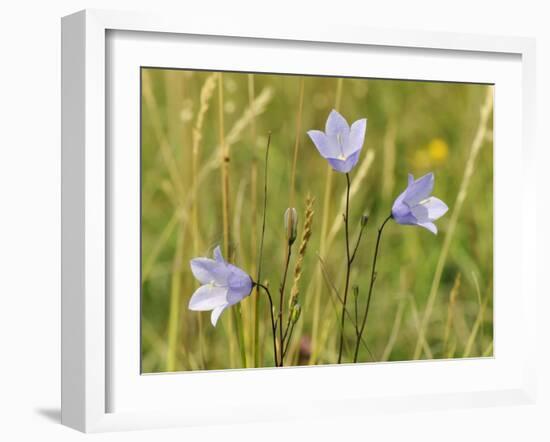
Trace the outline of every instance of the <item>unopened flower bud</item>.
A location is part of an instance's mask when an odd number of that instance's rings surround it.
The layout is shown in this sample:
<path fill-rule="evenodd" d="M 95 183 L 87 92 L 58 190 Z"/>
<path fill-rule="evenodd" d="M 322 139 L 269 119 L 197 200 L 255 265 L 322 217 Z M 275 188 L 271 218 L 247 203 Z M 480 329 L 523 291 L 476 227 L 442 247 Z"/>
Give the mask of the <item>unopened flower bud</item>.
<path fill-rule="evenodd" d="M 299 303 L 297 303 L 293 306 L 291 314 L 291 321 L 295 323 L 296 322 L 297 322 L 301 314 L 301 307 Z"/>
<path fill-rule="evenodd" d="M 356 285 L 354 285 L 352 289 L 353 295 L 356 299 L 359 295 L 359 287 Z"/>
<path fill-rule="evenodd" d="M 361 219 L 361 223 L 362 227 L 364 227 L 366 226 L 368 222 L 369 217 L 370 216 L 366 213 L 362 215 Z"/>
<path fill-rule="evenodd" d="M 296 239 L 297 235 L 298 216 L 295 208 L 287 208 L 284 214 L 284 224 L 286 235 L 287 240 L 290 245 L 292 245 Z"/>

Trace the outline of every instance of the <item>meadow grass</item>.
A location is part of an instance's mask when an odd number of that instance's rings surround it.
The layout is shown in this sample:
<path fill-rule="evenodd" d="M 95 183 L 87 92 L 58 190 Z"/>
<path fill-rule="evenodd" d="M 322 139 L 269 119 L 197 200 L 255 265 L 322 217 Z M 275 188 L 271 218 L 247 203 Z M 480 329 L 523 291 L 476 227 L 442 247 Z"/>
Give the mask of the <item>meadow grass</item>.
<path fill-rule="evenodd" d="M 444 200 L 451 210 L 437 222 L 439 234 L 435 236 L 421 228 L 388 223 L 384 230 L 369 318 L 358 353 L 358 362 L 395 361 L 425 358 L 486 357 L 493 353 L 493 198 L 492 87 L 486 85 L 406 81 L 142 69 L 142 363 L 144 372 L 274 366 L 270 314 L 265 295 L 256 292 L 223 314 L 216 328 L 211 325 L 209 312 L 188 311 L 187 304 L 198 283 L 190 273 L 189 262 L 195 256 L 211 257 L 214 246 L 220 245 L 226 258 L 257 278 L 263 203 L 264 161 L 267 138 L 271 132 L 268 196 L 261 282 L 269 287 L 279 310 L 279 290 L 286 268 L 287 276 L 282 318 L 285 325 L 292 319 L 292 303 L 300 304 L 299 319 L 286 330 L 291 335 L 283 349 L 285 365 L 325 364 L 337 362 L 346 254 L 343 217 L 346 195 L 346 176 L 332 171 L 305 134 L 308 129 L 323 129 L 328 114 L 334 107 L 351 122 L 363 117 L 368 119 L 367 135 L 358 165 L 351 173 L 349 231 L 352 239 L 359 233 L 361 214 L 369 213 L 369 222 L 350 274 L 350 286 L 357 285 L 359 297 L 350 292 L 347 306 L 343 347 L 344 362 L 354 359 L 356 310 L 364 312 L 377 229 L 389 213 L 394 198 L 405 188 L 409 171 L 417 177 L 432 170 L 436 176 L 434 195 Z M 284 211 L 296 206 L 299 222 L 298 236 L 286 267 Z M 307 232 L 306 247 L 301 247 Z"/>

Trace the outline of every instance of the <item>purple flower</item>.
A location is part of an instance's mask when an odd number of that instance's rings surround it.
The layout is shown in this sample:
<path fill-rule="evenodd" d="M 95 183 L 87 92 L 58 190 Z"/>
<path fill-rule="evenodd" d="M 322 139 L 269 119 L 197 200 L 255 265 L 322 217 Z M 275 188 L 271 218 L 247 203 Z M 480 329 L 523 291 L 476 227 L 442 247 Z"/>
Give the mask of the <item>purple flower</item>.
<path fill-rule="evenodd" d="M 344 117 L 335 110 L 332 110 L 328 117 L 326 124 L 325 132 L 317 130 L 311 130 L 307 132 L 317 149 L 324 158 L 328 160 L 333 169 L 338 172 L 345 173 L 349 173 L 357 163 L 364 141 L 367 123 L 367 119 L 360 119 L 353 123 L 350 127 Z"/>
<path fill-rule="evenodd" d="M 224 261 L 219 246 L 214 249 L 214 260 L 207 258 L 196 258 L 191 260 L 190 264 L 193 275 L 199 280 L 202 285 L 195 291 L 190 300 L 189 305 L 189 310 L 200 311 L 207 311 L 212 310 L 211 319 L 212 324 L 215 326 L 220 315 L 226 308 L 239 302 L 251 293 L 253 283 L 251 277 L 245 272 L 239 268 Z"/>
<path fill-rule="evenodd" d="M 417 225 L 425 228 L 437 235 L 437 228 L 433 222 L 445 214 L 448 209 L 447 205 L 442 201 L 430 195 L 433 189 L 434 183 L 434 177 L 433 173 L 429 173 L 415 181 L 413 175 L 409 173 L 408 180 L 408 187 L 395 201 L 392 208 L 392 216 L 397 223 L 405 225 Z"/>

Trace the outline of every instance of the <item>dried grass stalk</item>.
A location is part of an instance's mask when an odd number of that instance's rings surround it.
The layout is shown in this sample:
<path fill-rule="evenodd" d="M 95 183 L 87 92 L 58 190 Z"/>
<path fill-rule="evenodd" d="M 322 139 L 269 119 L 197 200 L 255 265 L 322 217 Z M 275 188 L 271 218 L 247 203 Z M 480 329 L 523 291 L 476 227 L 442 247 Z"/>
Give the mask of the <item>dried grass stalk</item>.
<path fill-rule="evenodd" d="M 444 335 L 444 339 L 443 348 L 445 352 L 448 347 L 448 341 L 450 336 L 450 332 L 452 328 L 455 307 L 459 292 L 461 284 L 461 273 L 457 273 L 453 286 L 450 292 L 449 298 L 449 302 L 447 312 L 447 318 L 445 330 Z"/>
<path fill-rule="evenodd" d="M 199 167 L 199 149 L 202 138 L 202 129 L 205 115 L 209 108 L 211 99 L 215 89 L 217 76 L 213 72 L 205 81 L 201 89 L 200 96 L 200 106 L 192 133 L 192 186 L 193 192 L 192 215 L 193 247 L 195 256 L 199 255 L 200 244 L 198 204 L 197 193 L 198 186 L 196 184 Z"/>
<path fill-rule="evenodd" d="M 304 77 L 302 77 L 300 81 L 299 103 L 298 107 L 298 111 L 296 125 L 296 129 L 294 149 L 292 166 L 291 173 L 290 198 L 289 207 L 294 207 L 295 191 L 295 186 L 296 172 L 298 153 L 300 143 L 300 139 L 302 131 L 301 128 L 303 108 L 304 94 Z"/>
<path fill-rule="evenodd" d="M 253 101 L 245 111 L 241 117 L 233 126 L 225 138 L 225 147 L 229 150 L 230 146 L 238 141 L 244 129 L 255 120 L 255 118 L 264 112 L 268 104 L 273 99 L 273 90 L 270 88 L 264 88 L 260 93 Z"/>
<path fill-rule="evenodd" d="M 471 148 L 455 203 L 452 207 L 452 212 L 448 227 L 440 255 L 438 260 L 426 306 L 422 317 L 415 349 L 413 359 L 419 359 L 421 355 L 422 349 L 426 344 L 426 333 L 434 307 L 443 271 L 444 266 L 454 234 L 462 206 L 466 198 L 470 180 L 473 174 L 477 157 L 483 145 L 486 138 L 487 126 L 493 107 L 493 87 L 488 85 L 485 100 L 480 110 L 480 118 L 478 127 Z"/>

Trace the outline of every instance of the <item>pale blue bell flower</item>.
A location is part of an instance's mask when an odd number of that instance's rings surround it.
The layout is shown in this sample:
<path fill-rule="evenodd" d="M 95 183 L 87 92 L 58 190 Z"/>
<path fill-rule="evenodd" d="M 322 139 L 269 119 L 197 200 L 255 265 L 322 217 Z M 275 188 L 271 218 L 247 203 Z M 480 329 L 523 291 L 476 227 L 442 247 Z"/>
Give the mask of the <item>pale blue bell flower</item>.
<path fill-rule="evenodd" d="M 322 157 L 326 159 L 334 170 L 341 173 L 349 173 L 357 163 L 363 146 L 367 124 L 367 119 L 361 119 L 354 122 L 350 127 L 344 117 L 335 110 L 332 110 L 327 119 L 325 128 L 325 132 L 317 130 L 311 130 L 307 132 L 312 141 Z"/>
<path fill-rule="evenodd" d="M 196 279 L 202 284 L 194 293 L 189 302 L 189 309 L 195 311 L 212 311 L 211 318 L 212 325 L 215 326 L 221 314 L 226 308 L 239 302 L 249 295 L 252 291 L 253 283 L 252 279 L 246 272 L 224 260 L 219 246 L 214 249 L 214 259 L 204 258 L 195 258 L 190 261 L 191 270 Z"/>
<path fill-rule="evenodd" d="M 447 205 L 438 198 L 431 196 L 434 185 L 434 173 L 429 173 L 418 179 L 416 181 L 411 173 L 408 177 L 408 185 L 405 191 L 398 196 L 393 205 L 392 210 L 392 217 L 397 223 L 405 225 L 417 225 L 427 229 L 432 233 L 437 234 L 437 227 L 433 222 L 444 215 L 448 210 Z"/>

